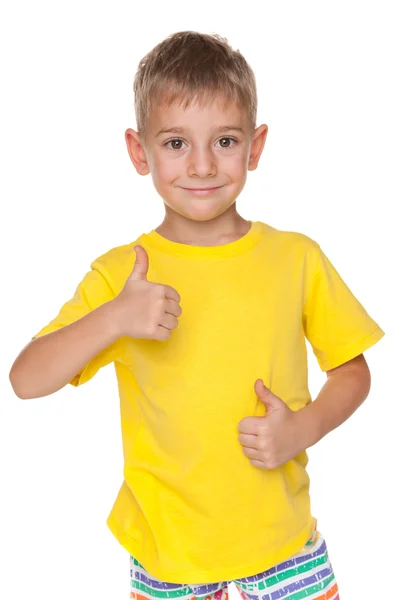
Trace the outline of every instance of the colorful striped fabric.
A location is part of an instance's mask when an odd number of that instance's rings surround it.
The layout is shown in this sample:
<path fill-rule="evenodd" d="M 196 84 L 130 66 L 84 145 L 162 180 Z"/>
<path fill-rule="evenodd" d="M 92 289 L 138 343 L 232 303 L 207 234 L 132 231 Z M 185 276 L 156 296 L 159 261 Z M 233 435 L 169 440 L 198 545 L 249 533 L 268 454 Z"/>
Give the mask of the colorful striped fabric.
<path fill-rule="evenodd" d="M 283 598 L 287 600 L 339 600 L 338 588 L 328 553 L 325 539 L 319 531 L 315 530 L 313 536 L 305 545 L 303 549 L 290 558 L 263 572 L 249 577 L 233 580 L 240 595 L 243 600 L 277 600 Z M 130 554 L 131 569 L 130 574 L 131 581 L 130 600 L 165 600 L 169 599 L 192 600 L 228 600 L 228 585 L 230 581 L 202 584 L 176 584 L 163 582 L 148 573 L 144 567 Z"/>

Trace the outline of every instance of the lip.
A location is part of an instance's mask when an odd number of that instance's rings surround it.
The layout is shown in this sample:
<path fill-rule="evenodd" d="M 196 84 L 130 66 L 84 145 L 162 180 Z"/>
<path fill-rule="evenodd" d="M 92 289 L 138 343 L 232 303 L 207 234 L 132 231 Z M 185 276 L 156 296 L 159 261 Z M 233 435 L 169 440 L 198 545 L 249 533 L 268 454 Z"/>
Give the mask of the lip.
<path fill-rule="evenodd" d="M 201 196 L 210 194 L 223 186 L 215 186 L 217 187 L 203 188 L 181 188 L 195 195 L 197 195 Z"/>

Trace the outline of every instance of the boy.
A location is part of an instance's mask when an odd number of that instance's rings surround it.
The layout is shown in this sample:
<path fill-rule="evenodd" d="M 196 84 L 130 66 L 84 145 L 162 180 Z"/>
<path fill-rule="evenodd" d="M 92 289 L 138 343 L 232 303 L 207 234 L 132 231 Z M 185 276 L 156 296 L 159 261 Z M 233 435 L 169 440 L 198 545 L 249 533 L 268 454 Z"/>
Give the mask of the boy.
<path fill-rule="evenodd" d="M 310 509 L 307 449 L 348 418 L 368 395 L 371 377 L 363 353 L 385 334 L 354 296 L 315 240 L 301 233 L 279 230 L 260 221 L 247 221 L 236 212 L 236 200 L 244 186 L 248 170 L 256 169 L 266 140 L 267 125 L 255 126 L 257 103 L 255 75 L 241 54 L 233 50 L 223 37 L 188 31 L 169 36 L 144 57 L 134 80 L 137 132 L 129 128 L 125 135 L 130 157 L 139 175 L 150 175 L 165 205 L 165 217 L 160 226 L 131 243 L 114 248 L 94 260 L 73 296 L 19 355 L 10 372 L 11 383 L 19 398 L 35 398 L 53 393 L 69 382 L 76 386 L 87 382 L 102 367 L 114 361 L 120 397 L 125 477 L 106 524 L 131 557 L 131 598 L 226 598 L 228 582 L 234 581 L 243 598 L 340 598 L 324 538 Z M 308 389 L 306 338 L 328 380 L 313 403 Z"/>

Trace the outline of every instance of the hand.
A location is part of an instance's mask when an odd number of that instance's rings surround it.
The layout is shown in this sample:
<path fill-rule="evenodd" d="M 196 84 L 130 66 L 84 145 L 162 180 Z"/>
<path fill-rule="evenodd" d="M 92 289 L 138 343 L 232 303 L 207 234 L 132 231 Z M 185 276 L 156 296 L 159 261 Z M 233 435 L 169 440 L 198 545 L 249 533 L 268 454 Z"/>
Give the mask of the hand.
<path fill-rule="evenodd" d="M 238 428 L 240 433 L 238 437 L 239 441 L 243 446 L 243 452 L 251 459 L 250 463 L 258 467 L 266 469 L 275 469 L 293 458 L 304 449 L 301 429 L 298 425 L 297 412 L 290 409 L 285 402 L 274 394 L 264 385 L 262 379 L 257 379 L 254 388 L 257 395 L 267 408 L 266 417 L 247 416 L 239 422 Z"/>
<path fill-rule="evenodd" d="M 135 338 L 143 338 L 161 340 L 165 340 L 171 337 L 171 330 L 178 326 L 177 318 L 183 313 L 179 303 L 181 299 L 177 291 L 171 286 L 148 281 L 147 276 L 149 261 L 146 250 L 140 244 L 134 247 L 136 254 L 136 259 L 134 267 L 119 295 L 111 301 L 116 309 L 115 313 L 120 336 L 129 336 Z"/>

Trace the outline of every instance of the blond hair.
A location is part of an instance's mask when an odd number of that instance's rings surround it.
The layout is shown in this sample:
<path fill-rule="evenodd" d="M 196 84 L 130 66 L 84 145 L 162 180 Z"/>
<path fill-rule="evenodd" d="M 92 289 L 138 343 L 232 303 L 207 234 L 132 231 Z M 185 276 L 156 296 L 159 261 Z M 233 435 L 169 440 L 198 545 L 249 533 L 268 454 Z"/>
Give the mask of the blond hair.
<path fill-rule="evenodd" d="M 137 130 L 143 140 L 146 135 L 148 119 L 152 107 L 158 103 L 168 106 L 177 101 L 186 108 L 196 98 L 200 106 L 215 99 L 217 95 L 227 102 L 234 101 L 247 112 L 252 133 L 256 126 L 257 106 L 257 92 L 254 72 L 238 50 L 233 50 L 226 39 L 216 34 L 206 34 L 193 31 L 181 31 L 170 35 L 159 43 L 148 53 L 141 60 L 134 78 L 134 100 Z"/>

